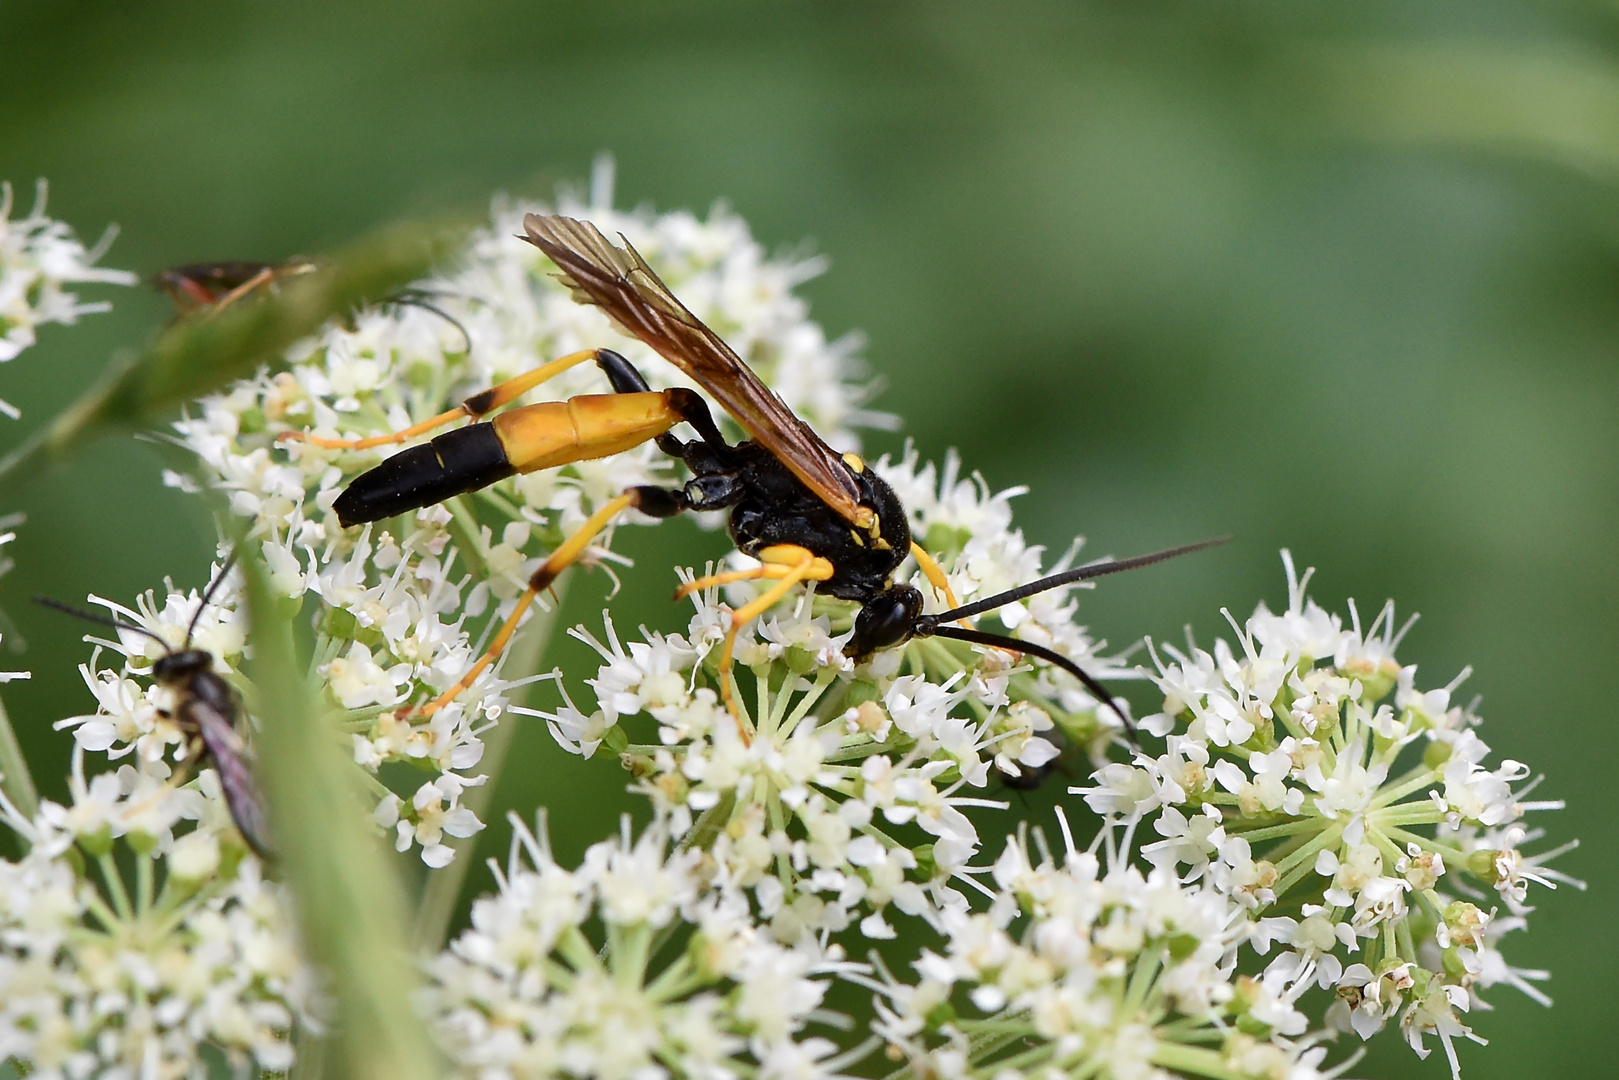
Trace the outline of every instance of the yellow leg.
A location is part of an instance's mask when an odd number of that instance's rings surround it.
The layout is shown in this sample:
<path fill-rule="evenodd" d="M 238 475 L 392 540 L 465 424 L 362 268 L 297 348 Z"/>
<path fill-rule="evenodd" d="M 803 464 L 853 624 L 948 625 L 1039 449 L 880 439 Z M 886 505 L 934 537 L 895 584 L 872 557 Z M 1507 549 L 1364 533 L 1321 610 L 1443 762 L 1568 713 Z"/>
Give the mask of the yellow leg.
<path fill-rule="evenodd" d="M 679 587 L 674 594 L 674 599 L 680 600 L 694 593 L 709 588 L 746 580 L 756 580 L 764 578 L 779 578 L 790 572 L 790 567 L 771 564 L 765 564 L 758 567 L 719 573 L 696 579 Z"/>
<path fill-rule="evenodd" d="M 951 609 L 961 606 L 954 594 L 942 569 L 927 551 L 914 541 L 911 545 L 911 552 L 925 576 L 937 593 L 942 593 Z"/>
<path fill-rule="evenodd" d="M 592 349 L 572 353 L 469 397 L 459 406 L 396 432 L 378 436 L 356 439 L 333 439 L 314 436 L 304 432 L 284 432 L 279 437 L 282 441 L 300 440 L 322 448 L 357 450 L 392 444 L 401 444 L 461 418 L 477 420 L 564 371 L 596 356 L 597 351 Z"/>
<path fill-rule="evenodd" d="M 834 571 L 829 561 L 795 545 L 777 545 L 761 550 L 759 556 L 766 566 L 781 567 L 784 572 L 757 573 L 757 577 L 779 577 L 777 583 L 759 597 L 731 614 L 730 624 L 719 661 L 722 700 L 736 723 L 744 744 L 751 742 L 751 734 L 744 722 L 736 702 L 732 664 L 736 637 L 741 627 L 765 613 L 778 602 L 799 582 L 805 580 L 826 580 L 832 577 Z"/>
<path fill-rule="evenodd" d="M 540 593 L 546 590 L 559 575 L 580 556 L 592 540 L 603 531 L 620 512 L 635 505 L 638 497 L 632 492 L 620 496 L 603 505 L 534 572 L 526 589 L 482 656 L 454 686 L 420 709 L 422 718 L 430 717 L 469 688 L 477 679 L 504 651 L 525 613 Z"/>
<path fill-rule="evenodd" d="M 229 291 L 210 307 L 207 317 L 211 318 L 252 292 L 273 280 L 276 275 L 276 267 L 265 267 L 246 281 Z"/>
<path fill-rule="evenodd" d="M 463 407 L 471 417 L 479 418 L 512 401 L 542 383 L 583 362 L 596 358 L 598 350 L 588 349 L 574 352 L 471 396 L 464 401 Z"/>
<path fill-rule="evenodd" d="M 455 408 L 396 432 L 383 435 L 356 439 L 337 439 L 315 436 L 307 432 L 290 431 L 281 433 L 278 437 L 281 441 L 301 441 L 327 449 L 361 450 L 384 445 L 403 443 L 453 421 L 469 415 L 463 406 Z"/>

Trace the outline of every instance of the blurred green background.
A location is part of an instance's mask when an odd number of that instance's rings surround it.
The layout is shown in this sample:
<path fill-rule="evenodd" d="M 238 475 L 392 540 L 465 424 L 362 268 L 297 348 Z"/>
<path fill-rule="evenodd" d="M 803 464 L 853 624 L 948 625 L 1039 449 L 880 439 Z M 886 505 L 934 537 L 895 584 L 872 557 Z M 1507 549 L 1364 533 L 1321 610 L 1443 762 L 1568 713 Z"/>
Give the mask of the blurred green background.
<path fill-rule="evenodd" d="M 1277 549 L 1320 568 L 1314 595 L 1337 609 L 1351 595 L 1370 613 L 1388 596 L 1424 616 L 1400 653 L 1437 686 L 1470 662 L 1492 748 L 1550 774 L 1541 793 L 1570 803 L 1540 822 L 1587 845 L 1558 864 L 1593 887 L 1547 897 L 1508 958 L 1554 971 L 1550 1013 L 1503 987 L 1479 1024 L 1494 1045 L 1460 1050 L 1468 1078 L 1599 1074 L 1617 1045 L 1603 963 L 1615 955 L 1616 724 L 1605 705 L 1619 647 L 1619 368 L 1619 13 L 1610 4 L 1444 3 L 632 3 L 12 3 L 0 7 L 0 171 L 26 199 L 36 175 L 52 181 L 51 211 L 92 240 L 109 220 L 125 229 L 106 264 L 145 272 L 192 260 L 317 254 L 394 217 L 481 208 L 496 189 L 537 196 L 586 177 L 594 153 L 617 155 L 619 203 L 698 209 L 727 198 L 772 248 L 811 242 L 834 266 L 805 290 L 831 335 L 859 328 L 904 434 L 872 433 L 869 450 L 897 450 L 908 436 L 932 459 L 953 447 L 994 486 L 1028 485 L 1017 518 L 1030 537 L 1057 548 L 1083 532 L 1091 555 L 1126 554 L 1231 531 L 1239 541 L 1214 553 L 1108 582 L 1085 602 L 1085 618 L 1111 641 L 1224 631 L 1218 609 L 1286 602 Z M 164 578 L 201 585 L 213 534 L 198 502 L 159 486 L 157 452 L 119 438 L 34 481 L 14 507 L 28 514 L 0 600 L 20 625 L 34 679 L 5 690 L 48 794 L 62 795 L 68 743 L 48 723 L 92 705 L 76 674 L 82 629 L 25 603 L 29 594 L 130 596 Z M 5 450 L 75 396 L 113 352 L 144 341 L 169 314 L 158 295 L 101 289 L 118 307 L 75 328 L 46 327 L 40 346 L 0 371 L 0 392 L 26 413 L 0 427 Z M 526 809 L 547 802 L 565 857 L 602 835 L 609 807 L 630 807 L 616 764 L 565 759 L 536 722 L 522 732 L 498 803 Z M 722 539 L 676 524 L 626 537 L 641 565 L 614 606 L 620 626 L 678 627 L 668 567 L 718 555 Z M 1443 1055 L 1420 1064 L 1387 1032 L 1356 1076 L 1444 1076 Z M 577 581 L 563 622 L 598 621 L 601 581 Z M 547 658 L 583 672 L 590 656 L 567 641 Z M 498 812 L 481 850 L 505 850 Z"/>

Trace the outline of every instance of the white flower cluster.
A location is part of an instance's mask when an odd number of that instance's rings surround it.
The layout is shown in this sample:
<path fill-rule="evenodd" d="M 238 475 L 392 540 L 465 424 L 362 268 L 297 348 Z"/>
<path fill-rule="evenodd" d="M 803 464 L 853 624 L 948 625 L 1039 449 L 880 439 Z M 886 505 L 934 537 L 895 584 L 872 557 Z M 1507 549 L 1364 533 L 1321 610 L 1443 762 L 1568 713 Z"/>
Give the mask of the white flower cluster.
<path fill-rule="evenodd" d="M 994 891 L 988 911 L 945 911 L 937 921 L 945 940 L 943 953 L 926 951 L 914 965 L 918 979 L 911 985 L 892 978 L 870 984 L 878 991 L 876 1031 L 886 1039 L 890 1058 L 905 1061 L 914 1076 L 993 1077 L 997 1080 L 1076 1075 L 1143 1078 L 1182 1074 L 1286 1080 L 1315 1080 L 1325 1049 L 1311 1045 L 1306 1018 L 1275 992 L 1274 982 L 1235 975 L 1238 951 L 1250 934 L 1243 908 L 1209 881 L 1192 888 L 1161 867 L 1143 874 L 1105 828 L 1088 851 L 1076 851 L 1067 820 L 1059 817 L 1066 849 L 1060 863 L 1037 828 L 1031 853 L 1027 828 L 1009 841 L 993 868 Z M 1096 853 L 1106 843 L 1105 861 Z"/>
<path fill-rule="evenodd" d="M 678 837 L 702 837 L 729 880 L 749 889 L 779 940 L 840 931 L 856 923 L 867 938 L 893 937 L 887 907 L 912 916 L 966 905 L 954 884 L 979 851 L 979 835 L 963 808 L 1005 804 L 980 796 L 997 776 L 1035 781 L 1066 739 L 1102 747 L 1119 722 L 1068 675 L 1044 663 L 936 638 L 919 639 L 858 665 L 843 655 L 856 605 L 801 593 L 740 634 L 736 666 L 751 670 L 755 685 L 750 740 L 719 702 L 717 656 L 728 617 L 713 589 L 698 595 L 687 635 L 649 633 L 625 647 L 608 618 L 605 644 L 583 629 L 573 632 L 598 650 L 604 663 L 590 684 L 597 704 L 588 714 L 568 699 L 556 711 L 538 711 L 563 747 L 589 757 L 602 745 L 618 754 Z M 910 456 L 874 466 L 906 501 L 915 533 L 931 540 L 959 598 L 982 596 L 1040 575 L 1041 548 L 1028 546 L 1010 525 L 1009 492 L 991 493 L 980 478 L 960 479 L 954 457 L 941 475 Z M 1023 638 L 1058 648 L 1101 676 L 1117 670 L 1071 620 L 1075 606 L 1059 589 L 1002 612 L 999 618 Z"/>
<path fill-rule="evenodd" d="M 1397 664 L 1391 608 L 1363 632 L 1310 603 L 1288 560 L 1289 608 L 1277 616 L 1261 606 L 1232 645 L 1155 654 L 1164 706 L 1138 726 L 1163 745 L 1111 764 L 1123 721 L 1068 673 L 1032 655 L 927 636 L 856 662 L 845 656 L 856 605 L 799 588 L 740 632 L 735 651 L 739 719 L 721 704 L 719 657 L 732 612 L 762 591 L 748 582 L 698 591 L 683 634 L 573 631 L 602 656 L 586 702 L 533 711 L 574 754 L 615 753 L 654 812 L 649 827 L 591 847 L 577 869 L 558 865 L 543 834 L 514 820 L 513 851 L 464 932 L 431 962 L 420 1006 L 458 1076 L 488 1080 L 555 1077 L 837 1078 L 883 1048 L 903 1080 L 1052 1078 L 1318 1080 L 1333 1029 L 1369 1036 L 1395 1018 L 1414 1047 L 1436 1034 L 1450 1055 L 1479 992 L 1504 981 L 1536 996 L 1543 973 L 1507 964 L 1498 940 L 1526 923 L 1528 885 L 1570 881 L 1525 851 L 1531 780 L 1515 761 L 1490 766 L 1474 715 Z M 328 450 L 286 436 L 371 437 L 441 414 L 474 392 L 586 347 L 619 349 L 658 387 L 684 382 L 667 364 L 569 296 L 537 249 L 515 238 L 525 207 L 500 206 L 454 267 L 397 303 L 358 313 L 291 350 L 289 368 L 204 400 L 176 427 L 207 486 L 226 493 L 283 597 L 316 627 L 315 664 L 376 797 L 374 820 L 432 868 L 451 861 L 449 842 L 484 828 L 462 799 L 485 780 L 484 737 L 507 714 L 512 687 L 549 676 L 486 670 L 456 702 L 425 717 L 414 708 L 462 680 L 539 561 L 625 487 L 682 479 L 654 446 L 505 481 L 385 525 L 342 530 L 331 504 L 353 477 L 396 449 Z M 250 647 L 235 575 L 209 599 L 171 586 L 129 608 L 97 600 L 131 626 L 82 667 L 98 710 L 60 722 L 76 739 L 71 805 L 3 813 L 30 851 L 0 868 L 0 1059 L 51 1077 L 199 1078 L 221 1052 L 241 1075 L 288 1069 L 294 1032 L 314 1030 L 319 1012 L 284 899 L 236 831 L 215 770 L 200 762 L 152 663 L 181 646 L 207 650 L 227 680 Z M 615 213 L 602 196 L 558 207 L 627 236 L 682 298 L 839 450 L 864 421 L 849 345 L 828 342 L 791 289 L 820 264 L 767 259 L 737 217 Z M 1011 523 L 1012 495 L 908 454 L 876 463 L 960 602 L 984 598 L 1054 570 Z M 1064 816 L 1060 852 L 1024 825 L 990 866 L 970 811 L 1005 807 L 994 786 L 1039 784 L 1068 746 L 1103 766 L 1078 794 L 1102 821 L 1093 844 L 1077 846 Z M 1001 608 L 980 624 L 1069 657 L 1099 679 L 1135 676 L 1078 625 L 1072 585 Z M 897 938 L 907 917 L 936 938 L 906 965 L 847 961 L 849 943 Z M 825 1005 L 835 979 L 874 991 L 875 1021 L 853 1022 Z M 607 389 L 596 369 L 579 365 L 534 391 L 554 400 Z M 86 780 L 85 756 L 106 752 L 114 767 Z M 917 567 L 898 574 L 945 608 Z M 609 532 L 582 561 L 611 561 Z"/>
<path fill-rule="evenodd" d="M 34 206 L 27 216 L 12 220 L 13 194 L 11 184 L 0 182 L 0 362 L 9 361 L 35 343 L 35 327 L 49 323 L 74 324 L 79 316 L 109 310 L 106 302 L 84 302 L 65 286 L 89 283 L 132 285 L 139 280 L 131 273 L 94 266 L 117 234 L 111 228 L 93 248 L 87 250 L 67 225 L 46 215 L 47 186 L 42 179 L 37 186 Z M 18 414 L 13 406 L 0 401 L 0 411 L 15 418 Z"/>
<path fill-rule="evenodd" d="M 179 790 L 128 764 L 85 781 L 77 748 L 69 807 L 45 802 L 31 821 L 6 802 L 2 818 L 28 846 L 17 862 L 0 861 L 0 1061 L 26 1066 L 28 1075 L 60 1080 L 94 1077 L 204 1080 L 210 1073 L 204 1048 L 221 1055 L 237 1070 L 283 1072 L 293 1063 L 292 1029 L 310 1023 L 314 981 L 297 948 L 288 899 L 279 887 L 262 879 L 260 863 L 246 851 L 229 820 L 212 771 Z M 175 827 L 190 818 L 197 826 L 180 834 Z"/>
<path fill-rule="evenodd" d="M 1460 677 L 1444 689 L 1417 690 L 1415 667 L 1398 665 L 1391 604 L 1364 630 L 1352 604 L 1350 627 L 1306 598 L 1308 572 L 1301 581 L 1286 554 L 1289 608 L 1275 615 L 1262 605 L 1240 630 L 1237 647 L 1218 641 L 1212 654 L 1195 648 L 1159 661 L 1158 685 L 1166 695 L 1162 711 L 1143 720 L 1143 728 L 1165 738 L 1164 753 L 1102 768 L 1093 787 L 1077 789 L 1096 812 L 1132 826 L 1149 818 L 1160 839 L 1141 849 L 1158 870 L 1213 887 L 1251 914 L 1261 952 L 1274 942 L 1283 946 L 1265 974 L 1289 1000 L 1318 985 L 1336 994 L 1327 1020 L 1366 1039 L 1395 1017 L 1412 1047 L 1425 1057 L 1424 1035 L 1437 1034 L 1455 1070 L 1454 1038 L 1473 1035 L 1457 1016 L 1480 1002 L 1478 991 L 1507 981 L 1544 1000 L 1527 982 L 1544 974 L 1513 968 L 1495 947 L 1501 932 L 1522 926 L 1528 884 L 1577 883 L 1542 864 L 1568 847 L 1532 856 L 1520 848 L 1541 835 L 1520 824 L 1529 811 L 1561 808 L 1561 803 L 1524 801 L 1535 784 L 1526 766 L 1509 759 L 1490 769 L 1475 713 L 1450 701 Z"/>
<path fill-rule="evenodd" d="M 367 437 L 400 429 L 454 407 L 466 396 L 582 348 L 611 347 L 628 357 L 656 388 L 680 383 L 673 368 L 643 345 L 616 332 L 601 311 L 575 304 L 540 251 L 518 238 L 524 213 L 539 208 L 499 202 L 489 228 L 474 235 L 453 269 L 412 290 L 421 303 L 385 305 L 294 346 L 290 371 L 247 381 L 202 402 L 176 429 L 200 460 L 207 484 L 228 494 L 233 511 L 247 518 L 280 593 L 314 606 L 320 662 L 332 697 L 347 712 L 356 763 L 373 773 L 390 762 L 407 762 L 433 774 L 413 791 L 380 792 L 376 820 L 395 831 L 401 852 L 417 844 L 427 865 L 442 866 L 453 858 L 443 836 L 467 836 L 483 826 L 460 802 L 466 788 L 482 783 L 483 734 L 500 718 L 511 686 L 493 667 L 454 703 L 425 718 L 411 709 L 454 687 L 479 657 L 490 620 L 507 615 L 537 564 L 600 505 L 630 486 L 670 481 L 673 465 L 649 443 L 613 456 L 514 478 L 412 515 L 401 527 L 342 529 L 330 506 L 349 480 L 400 447 L 360 451 L 323 449 L 277 436 L 306 430 L 329 438 Z M 841 447 L 854 446 L 848 425 L 865 421 L 850 342 L 829 342 L 792 289 L 821 270 L 820 260 L 769 259 L 738 217 L 718 207 L 705 222 L 687 213 L 614 212 L 604 193 L 588 206 L 565 198 L 558 208 L 628 237 L 692 309 L 723 335 L 792 407 Z M 602 373 L 585 364 L 566 371 L 532 392 L 533 401 L 608 392 Z M 586 565 L 612 558 L 606 537 L 585 555 Z M 191 487 L 191 478 L 170 474 L 169 483 Z"/>
<path fill-rule="evenodd" d="M 714 875 L 717 867 L 698 850 L 671 850 L 666 832 L 655 825 L 633 840 L 626 820 L 620 839 L 595 844 L 576 870 L 565 869 L 553 859 L 542 828 L 537 836 L 514 818 L 514 847 L 496 893 L 475 902 L 471 927 L 434 961 L 424 1006 L 459 1076 L 488 1080 L 567 1076 L 622 1080 L 659 1080 L 667 1076 L 790 1078 L 834 1077 L 850 1059 L 827 1037 L 806 1033 L 812 1024 L 830 1019 L 820 1008 L 832 974 L 850 968 L 837 951 L 804 939 L 788 947 L 757 928 L 744 897 Z"/>

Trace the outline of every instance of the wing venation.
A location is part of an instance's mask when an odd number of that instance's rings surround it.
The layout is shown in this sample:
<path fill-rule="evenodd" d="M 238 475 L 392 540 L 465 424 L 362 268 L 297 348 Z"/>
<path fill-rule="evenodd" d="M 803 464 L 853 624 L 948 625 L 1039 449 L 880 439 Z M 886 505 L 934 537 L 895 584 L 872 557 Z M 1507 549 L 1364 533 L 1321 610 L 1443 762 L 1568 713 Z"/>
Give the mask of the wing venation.
<path fill-rule="evenodd" d="M 869 519 L 870 511 L 859 504 L 859 488 L 841 458 L 752 372 L 730 346 L 683 305 L 626 239 L 622 247 L 611 242 L 591 223 L 557 215 L 528 214 L 525 219 L 526 238 L 554 261 L 576 300 L 599 307 L 628 334 L 637 338 L 681 369 L 720 403 L 760 445 L 767 449 L 842 517 L 856 523 Z"/>

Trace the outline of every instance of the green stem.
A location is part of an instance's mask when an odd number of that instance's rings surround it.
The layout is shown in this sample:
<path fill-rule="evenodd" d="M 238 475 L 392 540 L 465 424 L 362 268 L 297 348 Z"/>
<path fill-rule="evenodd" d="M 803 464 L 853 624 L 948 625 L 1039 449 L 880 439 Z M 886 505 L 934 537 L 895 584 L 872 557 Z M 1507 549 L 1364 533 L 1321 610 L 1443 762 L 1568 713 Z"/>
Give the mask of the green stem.
<path fill-rule="evenodd" d="M 395 862 L 378 841 L 357 768 L 333 732 L 335 717 L 310 690 L 294 645 L 292 623 L 252 545 L 242 544 L 253 654 L 250 668 L 261 722 L 258 765 L 277 838 L 277 867 L 295 897 L 307 954 L 322 964 L 325 986 L 341 1021 L 331 1027 L 326 1077 L 342 1080 L 437 1080 L 443 1072 L 425 1026 L 417 1018 L 412 994 L 421 976 L 409 953 L 405 899 Z"/>
<path fill-rule="evenodd" d="M 95 890 L 85 890 L 87 895 L 85 900 L 86 908 L 109 934 L 115 934 L 122 924 L 116 912 L 111 909 L 103 898 Z"/>
<path fill-rule="evenodd" d="M 563 933 L 556 944 L 556 951 L 565 962 L 576 972 L 602 969 L 596 950 L 577 926 L 570 926 Z"/>
<path fill-rule="evenodd" d="M 781 726 L 783 730 L 790 732 L 794 730 L 810 710 L 821 698 L 827 689 L 837 677 L 838 672 L 831 668 L 824 668 L 819 671 L 812 687 L 804 693 L 799 702 Z"/>
<path fill-rule="evenodd" d="M 683 955 L 660 973 L 644 989 L 643 994 L 649 1001 L 660 1004 L 677 1000 L 700 988 L 705 982 L 696 972 L 689 958 Z"/>
<path fill-rule="evenodd" d="M 31 774 L 2 701 L 0 701 L 0 789 L 23 817 L 31 822 L 37 816 L 39 799 Z M 18 841 L 25 849 L 28 845 L 26 838 L 19 834 Z"/>
<path fill-rule="evenodd" d="M 997 1075 L 1007 1069 L 1018 1070 L 1028 1070 L 1029 1066 L 1042 1063 L 1055 1055 L 1055 1048 L 1051 1043 L 1042 1041 L 1038 1043 L 1032 1048 L 993 1063 Z"/>
<path fill-rule="evenodd" d="M 1329 844 L 1336 843 L 1342 834 L 1343 826 L 1335 823 L 1324 828 L 1319 835 L 1297 848 L 1277 864 L 1278 872 L 1284 875 L 1308 860 L 1312 860 L 1317 853 Z"/>
<path fill-rule="evenodd" d="M 1278 898 L 1285 896 L 1304 876 L 1313 871 L 1313 858 L 1322 849 L 1337 842 L 1341 836 L 1343 826 L 1335 824 L 1292 853 L 1278 866 L 1279 880 L 1274 892 Z"/>
<path fill-rule="evenodd" d="M 154 866 L 152 857 L 139 855 L 136 862 L 136 901 L 137 911 L 143 915 L 152 908 L 154 888 Z"/>
<path fill-rule="evenodd" d="M 651 929 L 643 923 L 628 927 L 613 924 L 608 926 L 608 950 L 609 966 L 615 985 L 625 991 L 632 991 L 642 985 L 649 956 L 652 937 Z"/>
<path fill-rule="evenodd" d="M 1366 831 L 1366 835 L 1379 850 L 1385 859 L 1385 872 L 1392 876 L 1395 866 L 1405 853 L 1376 825 L 1369 825 Z"/>
<path fill-rule="evenodd" d="M 1218 1041 L 1221 1032 L 1211 1027 L 1209 1018 L 1186 1016 L 1156 1026 L 1155 1031 L 1160 1038 L 1169 1039 L 1179 1043 Z"/>
<path fill-rule="evenodd" d="M 757 720 L 754 726 L 754 738 L 769 738 L 771 733 L 765 730 L 771 714 L 771 696 L 769 684 L 770 665 L 766 664 L 749 668 L 756 682 L 756 714 Z M 733 695 L 737 691 L 733 681 Z M 740 705 L 740 694 L 736 698 Z M 733 666 L 732 678 L 735 678 Z"/>
<path fill-rule="evenodd" d="M 1446 811 L 1441 810 L 1430 802 L 1424 801 L 1389 807 L 1377 812 L 1373 818 L 1379 827 L 1386 827 L 1420 824 L 1436 824 L 1446 818 Z"/>
<path fill-rule="evenodd" d="M 1151 954 L 1138 954 L 1135 969 L 1131 975 L 1122 1006 L 1130 1012 L 1140 1012 L 1159 970 L 1162 954 L 1155 952 Z"/>
<path fill-rule="evenodd" d="M 485 560 L 481 551 L 482 537 L 478 523 L 462 498 L 456 497 L 443 503 L 451 515 L 450 530 L 459 540 L 460 555 L 468 570 L 475 578 L 482 579 L 487 577 Z"/>
<path fill-rule="evenodd" d="M 127 921 L 133 919 L 134 911 L 128 894 L 115 861 L 110 854 L 103 854 L 98 856 L 96 861 L 102 877 L 106 885 L 109 897 L 120 918 Z"/>
<path fill-rule="evenodd" d="M 1392 805 L 1412 792 L 1438 780 L 1442 774 L 1437 770 L 1419 767 L 1392 785 L 1381 790 L 1369 805 L 1369 811 Z"/>
<path fill-rule="evenodd" d="M 728 789 L 717 804 L 701 814 L 691 831 L 681 843 L 681 850 L 707 850 L 730 820 L 735 806 L 735 789 Z"/>
<path fill-rule="evenodd" d="M 1153 1053 L 1152 1059 L 1153 1063 L 1172 1070 L 1208 1077 L 1212 1080 L 1250 1080 L 1245 1075 L 1229 1068 L 1221 1054 L 1208 1048 L 1187 1046 L 1168 1042 L 1160 1042 Z"/>
<path fill-rule="evenodd" d="M 1250 830 L 1242 830 L 1240 821 L 1231 823 L 1228 827 L 1230 835 L 1239 836 L 1252 843 L 1298 834 L 1323 827 L 1324 819 L 1316 817 L 1309 817 L 1276 825 Z"/>
<path fill-rule="evenodd" d="M 775 791 L 771 789 L 760 792 L 760 796 L 766 800 L 768 816 L 772 829 L 778 832 L 785 832 L 787 823 L 783 806 Z M 793 891 L 793 873 L 788 855 L 784 852 L 776 857 L 778 878 L 789 894 Z M 766 783 L 761 786 L 769 789 L 770 785 Z"/>
<path fill-rule="evenodd" d="M 1417 958 L 1417 951 L 1412 934 L 1411 923 L 1410 919 L 1401 919 L 1396 929 L 1397 940 L 1402 955 L 1413 960 Z"/>
<path fill-rule="evenodd" d="M 165 881 L 163 896 L 174 900 L 160 909 L 161 918 L 156 911 L 149 919 L 149 934 L 154 940 L 163 938 L 174 932 L 191 911 L 199 909 L 205 905 L 214 897 L 230 887 L 231 881 L 216 876 L 200 889 L 182 896 L 169 888 L 169 880 Z"/>
<path fill-rule="evenodd" d="M 1442 843 L 1432 838 L 1422 836 L 1380 821 L 1379 825 L 1392 839 L 1407 843 L 1415 843 L 1425 849 L 1436 852 L 1446 857 L 1452 867 L 1461 865 L 1467 859 L 1467 853 L 1455 846 Z"/>

